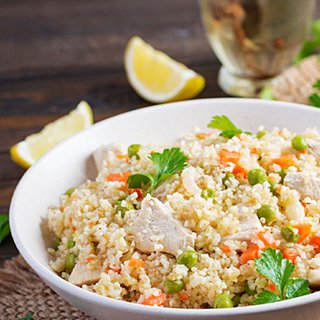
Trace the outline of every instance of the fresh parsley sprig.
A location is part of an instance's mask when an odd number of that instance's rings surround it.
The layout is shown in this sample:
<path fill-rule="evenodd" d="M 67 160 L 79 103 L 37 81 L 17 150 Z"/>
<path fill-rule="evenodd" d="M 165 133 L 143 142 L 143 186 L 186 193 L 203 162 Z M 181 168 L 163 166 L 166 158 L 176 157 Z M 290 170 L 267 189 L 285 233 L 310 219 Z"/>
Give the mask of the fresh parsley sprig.
<path fill-rule="evenodd" d="M 295 58 L 293 62 L 298 63 L 305 58 L 315 53 L 316 49 L 320 47 L 320 20 L 316 20 L 312 22 L 311 29 L 311 33 L 309 39 L 306 40 L 303 45 L 302 48 Z"/>
<path fill-rule="evenodd" d="M 309 96 L 309 100 L 313 106 L 320 108 L 320 95 L 316 93 L 314 93 Z M 313 84 L 313 88 L 317 89 L 315 90 L 320 90 L 320 80 L 318 80 Z"/>
<path fill-rule="evenodd" d="M 0 214 L 0 245 L 4 239 L 10 234 L 9 220 L 8 215 L 4 214 Z"/>
<path fill-rule="evenodd" d="M 299 278 L 295 279 L 290 278 L 295 268 L 295 266 L 288 260 L 283 258 L 283 255 L 278 251 L 274 249 L 266 249 L 259 259 L 255 259 L 256 268 L 258 272 L 266 277 L 270 280 L 275 284 L 279 291 L 279 295 L 277 295 L 271 291 L 265 290 L 258 294 L 258 295 L 253 303 L 254 305 L 274 302 L 282 300 L 289 299 L 305 295 L 310 293 L 309 284 L 307 280 Z"/>
<path fill-rule="evenodd" d="M 220 136 L 227 138 L 231 138 L 238 134 L 239 134 L 243 133 L 243 131 L 237 127 L 235 125 L 227 116 L 223 115 L 221 116 L 213 116 L 212 120 L 211 121 L 208 125 L 209 128 L 217 129 L 221 131 Z M 244 132 L 244 133 L 249 134 L 251 134 L 248 132 Z"/>
<path fill-rule="evenodd" d="M 155 170 L 155 174 L 143 173 L 139 173 L 131 175 L 128 179 L 128 186 L 131 188 L 145 188 L 147 193 L 152 193 L 157 187 L 171 176 L 183 170 L 187 164 L 187 158 L 179 148 L 173 148 L 169 149 L 165 149 L 161 154 L 157 152 L 150 155 L 149 159 L 153 162 Z"/>

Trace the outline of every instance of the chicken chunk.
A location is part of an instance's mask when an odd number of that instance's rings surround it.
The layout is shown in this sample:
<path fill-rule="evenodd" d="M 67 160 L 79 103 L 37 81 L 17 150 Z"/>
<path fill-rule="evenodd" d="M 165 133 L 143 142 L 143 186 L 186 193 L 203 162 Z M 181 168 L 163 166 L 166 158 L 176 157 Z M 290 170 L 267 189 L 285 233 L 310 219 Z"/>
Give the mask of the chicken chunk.
<path fill-rule="evenodd" d="M 314 200 L 319 200 L 320 198 L 320 179 L 317 177 L 310 176 L 300 172 L 296 173 L 288 173 L 285 178 L 284 181 L 284 185 L 288 186 L 290 188 L 295 190 L 299 193 L 302 198 L 308 197 Z"/>
<path fill-rule="evenodd" d="M 320 270 L 318 269 L 314 269 L 316 270 L 310 270 L 308 278 L 309 283 L 310 281 L 310 286 L 315 287 L 320 287 Z"/>
<path fill-rule="evenodd" d="M 194 237 L 191 231 L 182 226 L 181 222 L 173 218 L 170 208 L 168 207 L 157 199 L 150 196 L 147 196 L 142 202 L 140 211 L 135 219 L 128 228 L 128 233 L 131 233 L 134 237 L 136 243 L 136 247 L 143 252 L 150 253 L 155 251 L 159 251 L 172 254 L 177 255 L 179 250 L 182 250 L 194 246 Z"/>
<path fill-rule="evenodd" d="M 97 150 L 94 151 L 92 156 L 93 156 L 96 168 L 98 172 L 102 169 L 103 164 L 105 160 L 112 160 L 116 155 L 120 155 L 124 153 L 124 150 L 119 145 L 112 143 L 109 144 L 100 146 Z"/>
<path fill-rule="evenodd" d="M 257 233 L 263 229 L 260 221 L 256 214 L 252 214 L 248 217 L 244 217 L 239 219 L 240 221 L 239 229 L 236 233 L 226 236 L 223 237 L 223 240 L 233 240 L 246 241 L 251 240 L 255 237 Z"/>
<path fill-rule="evenodd" d="M 99 281 L 101 273 L 101 270 L 90 270 L 86 264 L 79 262 L 77 262 L 75 266 L 70 275 L 69 280 L 72 284 L 79 286 L 86 285 L 90 285 L 95 283 Z"/>

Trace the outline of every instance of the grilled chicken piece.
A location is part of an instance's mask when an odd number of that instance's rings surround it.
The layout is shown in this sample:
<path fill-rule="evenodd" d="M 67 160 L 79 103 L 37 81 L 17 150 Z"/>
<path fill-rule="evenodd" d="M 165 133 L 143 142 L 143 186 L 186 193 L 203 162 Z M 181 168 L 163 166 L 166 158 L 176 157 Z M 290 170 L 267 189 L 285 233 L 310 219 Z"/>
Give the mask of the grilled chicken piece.
<path fill-rule="evenodd" d="M 120 155 L 124 153 L 124 150 L 118 145 L 114 143 L 110 143 L 110 144 L 101 146 L 96 150 L 93 152 L 93 156 L 96 168 L 98 172 L 102 169 L 104 160 L 112 160 L 116 155 Z"/>
<path fill-rule="evenodd" d="M 240 220 L 239 230 L 237 233 L 223 237 L 223 240 L 233 240 L 246 241 L 251 240 L 255 237 L 257 233 L 263 229 L 260 221 L 256 214 L 253 214 L 249 217 L 242 218 L 238 219 Z"/>
<path fill-rule="evenodd" d="M 87 265 L 83 263 L 77 262 L 69 277 L 69 282 L 75 285 L 79 286 L 86 285 L 90 285 L 95 283 L 99 281 L 101 273 L 101 271 L 99 270 L 90 270 Z"/>
<path fill-rule="evenodd" d="M 315 287 L 320 287 L 320 270 L 318 269 L 314 269 L 316 270 L 310 270 L 308 278 L 309 283 L 310 281 L 310 286 Z"/>
<path fill-rule="evenodd" d="M 133 235 L 136 243 L 136 247 L 143 252 L 150 253 L 158 250 L 159 251 L 172 254 L 177 255 L 179 250 L 185 249 L 189 246 L 194 247 L 194 238 L 191 231 L 182 226 L 181 222 L 173 218 L 171 211 L 165 204 L 161 203 L 158 199 L 148 196 L 141 202 L 141 209 L 133 222 L 128 228 L 128 232 Z"/>
<path fill-rule="evenodd" d="M 310 176 L 300 172 L 296 173 L 288 173 L 285 178 L 284 181 L 284 185 L 299 192 L 300 196 L 303 198 L 308 197 L 314 200 L 319 200 L 320 198 L 320 179 L 317 177 Z"/>

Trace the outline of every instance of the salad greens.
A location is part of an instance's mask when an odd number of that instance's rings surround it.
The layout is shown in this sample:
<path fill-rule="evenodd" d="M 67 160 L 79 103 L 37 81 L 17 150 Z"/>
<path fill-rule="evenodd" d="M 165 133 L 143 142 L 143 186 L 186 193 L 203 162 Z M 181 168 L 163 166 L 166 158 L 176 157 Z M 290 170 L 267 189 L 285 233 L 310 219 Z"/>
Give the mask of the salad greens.
<path fill-rule="evenodd" d="M 254 305 L 274 302 L 282 300 L 289 299 L 305 295 L 310 293 L 309 284 L 307 280 L 299 278 L 295 279 L 290 278 L 295 268 L 295 266 L 288 260 L 283 258 L 283 255 L 279 251 L 270 248 L 265 250 L 261 257 L 255 260 L 256 267 L 258 272 L 266 277 L 274 283 L 279 291 L 278 295 L 270 291 L 265 290 L 258 294 L 255 301 L 253 303 Z"/>
<path fill-rule="evenodd" d="M 144 173 L 139 173 L 131 175 L 128 179 L 128 186 L 131 188 L 141 188 L 146 189 L 146 192 L 151 193 L 162 183 L 170 177 L 179 172 L 183 170 L 187 164 L 187 158 L 179 148 L 173 148 L 169 149 L 165 149 L 161 154 L 157 152 L 150 155 L 149 159 L 153 162 L 155 170 L 155 174 Z"/>
<path fill-rule="evenodd" d="M 0 245 L 4 239 L 10 234 L 9 220 L 8 215 L 4 214 L 0 214 Z"/>
<path fill-rule="evenodd" d="M 221 116 L 214 116 L 211 121 L 208 125 L 209 128 L 217 129 L 221 131 L 220 136 L 228 138 L 231 138 L 238 134 L 242 133 L 243 131 L 235 126 L 232 122 L 227 116 L 223 115 Z"/>

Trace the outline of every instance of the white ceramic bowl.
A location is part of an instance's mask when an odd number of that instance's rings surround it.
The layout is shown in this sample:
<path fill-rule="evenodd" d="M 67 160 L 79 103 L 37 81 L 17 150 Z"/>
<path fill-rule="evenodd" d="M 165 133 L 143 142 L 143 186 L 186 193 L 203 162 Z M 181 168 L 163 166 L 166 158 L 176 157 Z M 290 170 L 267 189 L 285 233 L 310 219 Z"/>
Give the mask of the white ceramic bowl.
<path fill-rule="evenodd" d="M 31 168 L 27 171 L 16 188 L 11 204 L 10 213 L 10 224 L 14 240 L 21 254 L 37 274 L 55 291 L 72 304 L 97 319 L 123 320 L 189 319 L 257 319 L 261 320 L 268 319 L 278 320 L 287 318 L 291 320 L 312 319 L 319 319 L 320 309 L 320 292 L 299 298 L 272 304 L 229 309 L 195 309 L 191 310 L 150 307 L 107 298 L 88 292 L 69 283 L 58 276 L 49 268 L 47 255 L 40 227 L 43 218 L 47 213 L 47 207 L 58 202 L 59 197 L 67 188 L 82 183 L 87 177 L 88 159 L 93 151 L 101 144 L 116 141 L 127 145 L 133 143 L 166 143 L 192 131 L 196 126 L 205 129 L 212 116 L 224 114 L 230 117 L 240 128 L 255 132 L 261 124 L 270 129 L 275 126 L 288 128 L 298 133 L 307 127 L 317 126 L 320 122 L 320 111 L 315 108 L 283 102 L 264 101 L 251 99 L 209 99 L 175 103 L 142 109 L 123 114 L 103 121 L 65 141 L 46 154 Z"/>

